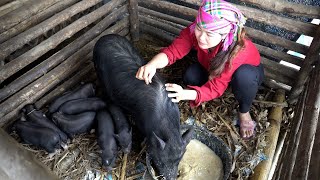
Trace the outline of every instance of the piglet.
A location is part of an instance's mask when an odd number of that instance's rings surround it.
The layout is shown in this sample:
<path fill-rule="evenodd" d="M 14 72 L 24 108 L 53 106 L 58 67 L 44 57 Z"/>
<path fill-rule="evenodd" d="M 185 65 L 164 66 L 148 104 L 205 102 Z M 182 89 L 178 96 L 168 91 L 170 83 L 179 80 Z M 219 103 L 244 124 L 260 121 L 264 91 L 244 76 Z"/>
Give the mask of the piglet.
<path fill-rule="evenodd" d="M 111 170 L 115 163 L 116 158 L 117 154 L 117 146 L 116 141 L 114 135 L 114 128 L 113 121 L 109 112 L 105 110 L 100 110 L 102 111 L 98 111 L 96 116 L 97 124 L 98 124 L 97 131 L 98 143 L 102 151 L 102 162 L 103 166 L 108 170 Z"/>
<path fill-rule="evenodd" d="M 74 99 L 78 99 L 91 97 L 95 95 L 95 90 L 92 83 L 89 83 L 82 86 L 81 86 L 73 91 L 68 92 L 58 98 L 50 105 L 49 109 L 49 113 L 53 113 L 57 111 L 60 106 L 61 105 L 66 102 Z"/>
<path fill-rule="evenodd" d="M 51 153 L 55 152 L 55 149 L 59 149 L 61 144 L 60 138 L 58 133 L 51 129 L 46 127 L 42 127 L 42 126 L 30 121 L 23 121 L 19 120 L 14 124 L 13 128 L 17 133 L 22 140 L 26 143 L 31 144 L 37 147 L 45 149 L 47 152 Z"/>
<path fill-rule="evenodd" d="M 64 113 L 67 114 L 76 114 L 88 111 L 97 111 L 106 107 L 106 105 L 104 101 L 99 98 L 95 97 L 91 98 L 87 98 L 71 100 L 62 104 L 59 108 L 59 111 Z"/>
<path fill-rule="evenodd" d="M 71 138 L 72 138 L 77 134 L 85 133 L 86 132 L 90 131 L 94 122 L 95 114 L 97 113 L 93 112 L 86 112 L 74 115 L 68 115 L 61 112 L 57 112 L 52 115 L 52 119 L 58 126 L 64 132 Z"/>
<path fill-rule="evenodd" d="M 42 111 L 36 109 L 34 105 L 32 104 L 27 104 L 22 108 L 22 112 L 25 113 L 26 118 L 27 120 L 44 127 L 49 128 L 56 132 L 58 135 L 59 133 L 60 138 L 63 143 L 67 143 L 68 138 L 66 134 L 59 129 L 53 122 L 48 119 Z M 64 144 L 62 144 L 64 147 L 65 148 Z"/>
<path fill-rule="evenodd" d="M 124 153 L 128 153 L 131 151 L 132 143 L 132 128 L 130 128 L 130 126 L 125 115 L 120 107 L 113 104 L 109 104 L 111 105 L 108 105 L 109 112 L 110 112 L 114 123 L 115 129 L 115 137 L 119 145 Z"/>

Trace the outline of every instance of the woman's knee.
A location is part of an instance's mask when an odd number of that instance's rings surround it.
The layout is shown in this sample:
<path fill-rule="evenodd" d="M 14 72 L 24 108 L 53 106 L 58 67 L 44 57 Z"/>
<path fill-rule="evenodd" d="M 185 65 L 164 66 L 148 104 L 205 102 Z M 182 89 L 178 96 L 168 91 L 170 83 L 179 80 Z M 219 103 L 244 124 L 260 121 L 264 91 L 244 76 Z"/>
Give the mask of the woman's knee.
<path fill-rule="evenodd" d="M 236 71 L 233 75 L 231 83 L 232 89 L 233 92 L 240 106 L 240 112 L 245 112 L 249 111 L 251 105 L 253 100 L 255 97 L 258 90 L 258 86 L 260 85 L 262 81 L 264 76 L 263 73 L 263 68 L 260 64 L 258 67 L 250 65 L 241 65 Z"/>
<path fill-rule="evenodd" d="M 248 88 L 248 87 L 257 86 L 261 83 L 259 83 L 260 77 L 258 76 L 261 76 L 259 72 L 259 67 L 252 66 L 252 65 L 245 64 L 243 65 L 242 65 L 234 72 L 231 83 L 232 86 Z"/>

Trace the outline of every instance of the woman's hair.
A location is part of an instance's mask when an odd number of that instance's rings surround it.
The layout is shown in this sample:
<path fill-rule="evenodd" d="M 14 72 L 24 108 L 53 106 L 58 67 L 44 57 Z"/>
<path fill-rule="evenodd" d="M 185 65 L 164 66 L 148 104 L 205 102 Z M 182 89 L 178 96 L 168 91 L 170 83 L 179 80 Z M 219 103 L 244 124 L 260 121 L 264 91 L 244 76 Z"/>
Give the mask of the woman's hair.
<path fill-rule="evenodd" d="M 236 41 L 233 41 L 226 51 L 223 51 L 221 48 L 218 53 L 215 57 L 211 59 L 210 63 L 209 72 L 209 79 L 211 79 L 218 76 L 222 73 L 225 68 L 231 69 L 232 65 L 232 61 L 239 51 L 245 48 L 245 38 L 247 38 L 244 28 L 241 28 Z M 228 65 L 228 67 L 224 67 L 226 66 L 227 63 Z"/>

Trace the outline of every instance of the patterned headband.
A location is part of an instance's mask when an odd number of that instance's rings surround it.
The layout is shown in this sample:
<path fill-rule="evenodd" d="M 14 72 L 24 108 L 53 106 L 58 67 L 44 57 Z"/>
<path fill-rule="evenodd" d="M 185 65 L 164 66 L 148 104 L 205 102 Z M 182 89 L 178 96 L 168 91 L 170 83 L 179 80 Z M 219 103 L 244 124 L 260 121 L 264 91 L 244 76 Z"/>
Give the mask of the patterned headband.
<path fill-rule="evenodd" d="M 203 0 L 201 5 L 198 11 L 198 14 L 196 18 L 196 24 L 205 29 L 211 31 L 216 31 L 223 28 L 229 29 L 229 32 L 225 39 L 223 43 L 223 51 L 227 50 L 234 40 L 236 41 L 241 29 L 245 23 L 246 19 L 240 11 L 235 7 L 229 3 L 222 0 Z"/>

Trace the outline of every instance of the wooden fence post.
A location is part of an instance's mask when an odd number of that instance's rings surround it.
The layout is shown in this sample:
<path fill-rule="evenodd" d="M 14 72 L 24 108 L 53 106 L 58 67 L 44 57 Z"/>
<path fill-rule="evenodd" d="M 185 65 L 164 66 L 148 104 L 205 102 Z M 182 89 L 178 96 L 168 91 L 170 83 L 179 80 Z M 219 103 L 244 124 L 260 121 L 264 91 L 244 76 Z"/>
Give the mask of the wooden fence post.
<path fill-rule="evenodd" d="M 279 134 L 280 130 L 280 127 L 282 119 L 282 111 L 283 107 L 273 107 L 268 118 L 270 125 L 269 129 L 266 134 L 267 147 L 265 148 L 264 152 L 268 159 L 259 163 L 257 167 L 254 169 L 254 173 L 251 177 L 251 179 L 256 180 L 267 180 L 268 178 L 269 172 L 271 168 L 272 163 L 274 154 L 276 147 Z M 282 89 L 278 89 L 275 96 L 274 101 L 279 103 L 284 102 L 285 98 L 285 91 Z"/>
<path fill-rule="evenodd" d="M 139 25 L 138 8 L 138 1 L 136 0 L 129 0 L 129 4 L 130 24 L 130 31 L 131 37 L 133 41 L 138 41 L 139 39 Z"/>
<path fill-rule="evenodd" d="M 319 24 L 315 34 L 315 35 L 308 51 L 306 55 L 306 57 L 302 66 L 300 70 L 294 86 L 293 86 L 291 91 L 289 95 L 289 103 L 295 103 L 295 102 L 297 98 L 303 90 L 305 84 L 309 75 L 312 70 L 314 62 L 318 59 L 320 47 L 320 42 L 319 44 L 320 38 L 320 26 Z"/>

